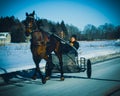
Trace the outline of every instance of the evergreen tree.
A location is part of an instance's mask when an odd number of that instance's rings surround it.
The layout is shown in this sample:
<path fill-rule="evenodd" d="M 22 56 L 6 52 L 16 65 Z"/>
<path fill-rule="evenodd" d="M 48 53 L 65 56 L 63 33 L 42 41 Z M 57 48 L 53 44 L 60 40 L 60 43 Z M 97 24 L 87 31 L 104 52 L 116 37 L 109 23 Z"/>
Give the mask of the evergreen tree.
<path fill-rule="evenodd" d="M 68 32 L 66 27 L 64 23 L 64 21 L 62 21 L 61 24 L 62 31 L 63 31 L 65 35 L 65 39 L 68 40 L 69 38 Z"/>
<path fill-rule="evenodd" d="M 25 42 L 25 29 L 23 24 L 21 23 L 19 23 L 17 24 L 13 26 L 12 25 L 11 32 L 11 42 L 17 43 L 24 42 Z"/>

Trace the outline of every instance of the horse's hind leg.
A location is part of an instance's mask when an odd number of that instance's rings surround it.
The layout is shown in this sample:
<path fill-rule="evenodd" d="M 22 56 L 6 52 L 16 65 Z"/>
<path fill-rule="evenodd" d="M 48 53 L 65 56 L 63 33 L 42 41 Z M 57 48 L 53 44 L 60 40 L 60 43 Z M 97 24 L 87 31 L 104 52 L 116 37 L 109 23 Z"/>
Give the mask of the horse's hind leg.
<path fill-rule="evenodd" d="M 46 69 L 45 67 L 46 71 L 45 75 L 46 74 L 45 78 L 46 76 L 46 80 L 49 80 L 51 75 L 50 65 L 49 61 L 47 61 L 46 65 Z"/>
<path fill-rule="evenodd" d="M 46 82 L 46 81 L 43 75 L 42 74 L 41 70 L 40 72 L 39 64 L 41 60 L 42 59 L 36 56 L 33 56 L 33 60 L 34 60 L 36 66 L 35 71 L 35 72 L 32 78 L 35 79 L 36 79 L 37 75 L 37 71 L 38 72 L 41 78 L 43 84 L 47 83 Z"/>
<path fill-rule="evenodd" d="M 59 61 L 61 73 L 61 80 L 63 81 L 64 80 L 63 69 L 63 65 L 62 56 L 60 56 Z"/>
<path fill-rule="evenodd" d="M 59 60 L 60 68 L 61 75 L 60 79 L 63 81 L 64 81 L 63 68 L 63 63 L 62 58 L 62 54 L 60 54 L 56 53 L 57 56 Z"/>

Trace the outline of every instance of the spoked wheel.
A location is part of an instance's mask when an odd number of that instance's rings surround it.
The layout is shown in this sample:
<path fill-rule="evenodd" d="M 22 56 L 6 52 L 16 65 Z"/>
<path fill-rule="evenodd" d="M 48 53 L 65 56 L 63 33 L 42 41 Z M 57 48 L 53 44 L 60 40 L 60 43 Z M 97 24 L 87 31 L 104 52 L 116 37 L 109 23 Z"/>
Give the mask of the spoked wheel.
<path fill-rule="evenodd" d="M 87 61 L 87 70 L 86 71 L 88 79 L 89 78 L 91 78 L 92 71 L 91 62 L 89 58 Z"/>

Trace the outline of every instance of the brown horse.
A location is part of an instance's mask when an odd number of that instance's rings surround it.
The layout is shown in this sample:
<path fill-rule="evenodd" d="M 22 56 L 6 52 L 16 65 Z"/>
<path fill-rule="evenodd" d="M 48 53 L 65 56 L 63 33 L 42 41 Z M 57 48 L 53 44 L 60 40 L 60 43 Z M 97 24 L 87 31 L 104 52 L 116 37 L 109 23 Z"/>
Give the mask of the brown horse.
<path fill-rule="evenodd" d="M 45 81 L 50 78 L 51 72 L 51 71 L 53 67 L 51 52 L 52 52 L 53 50 L 57 57 L 58 57 L 61 71 L 61 80 L 64 80 L 63 71 L 62 53 L 62 49 L 60 40 L 57 39 L 54 35 L 50 34 L 49 34 L 46 32 L 40 29 L 39 29 L 37 25 L 34 17 L 35 13 L 33 10 L 33 13 L 30 14 L 26 13 L 26 18 L 25 22 L 26 30 L 26 36 L 29 36 L 30 34 L 31 38 L 31 50 L 34 62 L 35 62 L 36 68 L 34 74 L 32 78 L 35 79 L 36 79 L 37 71 L 40 74 L 41 78 L 43 84 L 47 82 Z M 40 72 L 39 64 L 41 60 L 41 59 L 45 59 L 47 61 L 46 65 L 45 78 L 43 75 L 41 71 Z"/>

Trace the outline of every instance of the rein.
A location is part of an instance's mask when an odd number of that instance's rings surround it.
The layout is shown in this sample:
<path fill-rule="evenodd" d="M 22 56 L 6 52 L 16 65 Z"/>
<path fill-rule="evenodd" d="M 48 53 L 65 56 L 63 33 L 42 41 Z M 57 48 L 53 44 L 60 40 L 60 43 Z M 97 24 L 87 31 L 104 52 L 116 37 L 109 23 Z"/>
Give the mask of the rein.
<path fill-rule="evenodd" d="M 78 53 L 76 48 L 73 46 L 72 46 L 66 41 L 62 38 L 55 34 L 49 31 L 47 31 L 42 28 L 43 31 L 51 35 L 52 35 L 61 41 L 61 43 L 66 44 L 70 46 Z"/>

